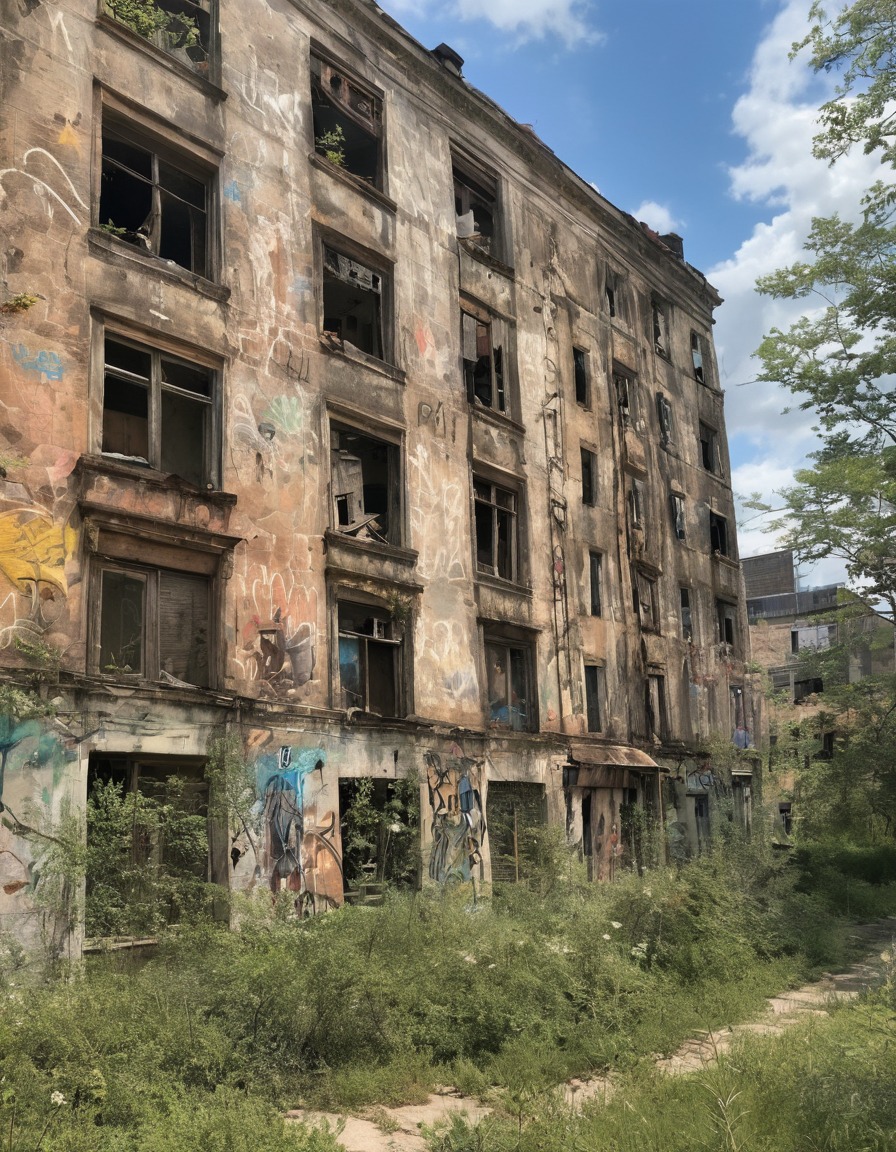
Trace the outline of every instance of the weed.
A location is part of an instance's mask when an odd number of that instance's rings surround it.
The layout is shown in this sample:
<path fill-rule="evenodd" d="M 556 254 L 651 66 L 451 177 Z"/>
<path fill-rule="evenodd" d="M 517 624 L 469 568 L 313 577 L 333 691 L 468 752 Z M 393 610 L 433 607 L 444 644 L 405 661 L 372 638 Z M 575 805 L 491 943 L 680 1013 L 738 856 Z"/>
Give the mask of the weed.
<path fill-rule="evenodd" d="M 9 315 L 20 313 L 26 311 L 35 305 L 41 297 L 27 293 L 19 293 L 0 304 L 0 313 Z"/>

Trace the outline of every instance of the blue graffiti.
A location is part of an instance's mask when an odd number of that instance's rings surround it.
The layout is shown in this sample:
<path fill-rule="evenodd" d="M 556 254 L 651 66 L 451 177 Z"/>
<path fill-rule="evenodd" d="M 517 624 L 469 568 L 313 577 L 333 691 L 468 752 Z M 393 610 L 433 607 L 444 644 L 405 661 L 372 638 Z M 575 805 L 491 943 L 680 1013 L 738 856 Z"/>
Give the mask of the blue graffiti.
<path fill-rule="evenodd" d="M 64 366 L 58 354 L 44 349 L 32 354 L 26 346 L 20 344 L 12 347 L 12 353 L 15 360 L 24 370 L 35 372 L 46 377 L 47 381 L 57 381 L 63 378 Z"/>
<path fill-rule="evenodd" d="M 226 199 L 238 204 L 242 204 L 242 198 L 240 188 L 235 180 L 232 180 L 224 186 L 223 193 Z"/>

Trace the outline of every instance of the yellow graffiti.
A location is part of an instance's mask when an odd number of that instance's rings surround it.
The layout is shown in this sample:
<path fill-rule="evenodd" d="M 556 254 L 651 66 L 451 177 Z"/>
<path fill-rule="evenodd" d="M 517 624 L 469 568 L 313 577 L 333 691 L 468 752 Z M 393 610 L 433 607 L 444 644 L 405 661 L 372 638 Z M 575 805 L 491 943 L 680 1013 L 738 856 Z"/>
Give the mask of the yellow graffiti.
<path fill-rule="evenodd" d="M 71 527 L 54 522 L 48 514 L 26 508 L 0 513 L 0 569 L 14 585 L 24 582 L 46 582 L 60 589 L 65 595 L 68 591 L 64 568 L 66 557 L 74 551 L 78 535 Z"/>
<path fill-rule="evenodd" d="M 73 147 L 80 155 L 80 141 L 73 127 L 70 123 L 66 123 L 65 127 L 63 128 L 58 137 L 58 143 L 64 146 Z"/>

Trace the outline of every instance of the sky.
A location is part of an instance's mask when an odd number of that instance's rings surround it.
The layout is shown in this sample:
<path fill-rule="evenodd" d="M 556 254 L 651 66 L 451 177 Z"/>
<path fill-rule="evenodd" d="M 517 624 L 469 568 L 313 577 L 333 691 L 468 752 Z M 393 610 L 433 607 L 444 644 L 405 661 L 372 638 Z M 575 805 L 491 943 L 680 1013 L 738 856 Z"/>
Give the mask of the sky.
<path fill-rule="evenodd" d="M 770 504 L 817 445 L 811 413 L 801 412 L 789 391 L 754 381 L 760 365 L 751 355 L 771 327 L 787 328 L 808 305 L 762 298 L 753 290 L 757 277 L 798 260 L 813 217 L 834 213 L 855 219 L 861 194 L 880 172 L 875 158 L 852 154 L 832 168 L 810 154 L 818 107 L 833 89 L 836 77 L 813 75 L 804 55 L 789 60 L 790 46 L 807 32 L 810 0 L 379 0 L 380 6 L 429 49 L 445 41 L 464 58 L 464 77 L 520 122 L 529 125 L 557 156 L 617 206 L 661 232 L 676 231 L 684 238 L 685 259 L 705 273 L 726 301 L 716 313 L 715 343 L 725 401 L 734 492 L 742 498 L 758 492 Z M 748 510 L 739 515 L 738 539 L 742 558 L 781 546 L 762 520 Z M 802 588 L 843 579 L 842 568 L 834 561 L 799 570 Z"/>

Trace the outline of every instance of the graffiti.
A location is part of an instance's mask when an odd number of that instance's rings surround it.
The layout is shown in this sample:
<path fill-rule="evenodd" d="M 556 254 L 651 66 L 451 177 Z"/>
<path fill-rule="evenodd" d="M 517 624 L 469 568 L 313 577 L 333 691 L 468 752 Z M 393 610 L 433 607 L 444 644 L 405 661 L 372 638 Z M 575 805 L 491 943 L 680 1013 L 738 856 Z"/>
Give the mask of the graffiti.
<path fill-rule="evenodd" d="M 263 420 L 274 424 L 285 433 L 296 434 L 302 432 L 303 422 L 303 408 L 299 398 L 292 396 L 279 396 L 274 399 L 263 414 Z"/>
<path fill-rule="evenodd" d="M 260 683 L 267 695 L 293 697 L 312 680 L 316 662 L 317 593 L 314 589 L 308 590 L 291 578 L 287 581 L 281 574 L 270 574 L 265 566 L 253 566 L 246 580 L 244 607 L 248 620 L 242 630 L 241 652 L 237 663 L 244 677 Z"/>
<path fill-rule="evenodd" d="M 469 497 L 459 484 L 452 482 L 438 483 L 434 477 L 433 461 L 425 445 L 418 444 L 414 453 L 409 455 L 409 465 L 414 474 L 414 489 L 418 496 L 411 513 L 414 537 L 421 542 L 417 570 L 427 579 L 442 576 L 449 580 L 464 580 L 466 576 L 465 559 L 469 537 L 467 519 L 469 512 Z"/>
<path fill-rule="evenodd" d="M 426 763 L 431 820 L 432 845 L 429 863 L 429 877 L 438 883 L 471 882 L 475 891 L 477 873 L 481 880 L 482 852 L 486 830 L 480 787 L 480 765 L 474 760 L 461 756 L 442 758 L 438 753 L 428 752 L 423 755 Z"/>
<path fill-rule="evenodd" d="M 341 904 L 343 890 L 342 867 L 336 813 L 331 808 L 318 812 L 317 799 L 323 791 L 323 770 L 326 756 L 323 750 L 282 746 L 278 752 L 261 755 L 256 763 L 257 795 L 256 808 L 263 821 L 264 841 L 263 867 L 272 893 L 294 892 L 294 907 L 299 916 L 313 915 Z"/>
<path fill-rule="evenodd" d="M 445 439 L 447 435 L 447 426 L 442 402 L 440 400 L 435 408 L 424 400 L 418 403 L 418 426 L 426 425 L 431 428 L 434 436 Z M 455 437 L 456 416 L 452 425 L 452 443 Z"/>
<path fill-rule="evenodd" d="M 47 381 L 58 381 L 63 378 L 64 368 L 62 361 L 57 353 L 45 350 L 41 350 L 32 354 L 26 346 L 20 344 L 12 346 L 12 353 L 15 360 L 25 371 L 34 372 L 41 376 L 45 376 Z"/>
<path fill-rule="evenodd" d="M 242 196 L 239 186 L 234 179 L 224 185 L 223 194 L 226 199 L 236 204 L 242 204 Z"/>
<path fill-rule="evenodd" d="M 27 170 L 32 157 L 49 161 L 55 168 L 50 170 L 49 178 L 54 181 L 60 176 L 65 183 L 68 192 L 81 208 L 87 211 L 88 207 L 78 194 L 72 181 L 55 157 L 44 149 L 35 147 L 24 152 L 21 168 L 9 168 L 0 170 L 0 203 L 6 198 L 5 181 L 8 176 L 19 175 L 31 184 L 34 194 L 45 201 L 47 212 L 51 219 L 53 215 L 53 203 L 45 198 L 52 197 L 71 217 L 76 225 L 81 225 L 81 220 L 50 183 L 40 179 L 33 173 Z"/>
<path fill-rule="evenodd" d="M 23 632 L 39 637 L 61 614 L 68 587 L 65 572 L 66 558 L 75 550 L 77 533 L 68 526 L 53 522 L 47 513 L 28 508 L 19 508 L 0 513 L 0 570 L 15 587 L 18 593 L 30 592 L 31 608 L 28 617 L 19 616 L 16 596 L 8 596 L 0 606 L 0 620 L 11 608 L 13 620 L 0 630 L 0 648 L 10 647 L 16 634 Z"/>
<path fill-rule="evenodd" d="M 295 688 L 305 685 L 311 678 L 314 669 L 315 651 L 313 644 L 313 626 L 308 622 L 301 623 L 292 635 L 286 636 L 281 619 L 281 611 L 278 607 L 269 623 L 257 625 L 260 649 L 256 656 L 257 678 L 272 686 L 280 682 L 285 682 Z"/>
<path fill-rule="evenodd" d="M 431 625 L 428 632 L 424 630 L 424 621 L 420 621 L 417 642 L 421 661 L 429 660 L 434 670 L 434 675 L 440 676 L 443 688 L 447 695 L 456 702 L 465 701 L 479 706 L 479 686 L 475 672 L 470 669 L 469 632 L 459 619 L 438 620 Z"/>

